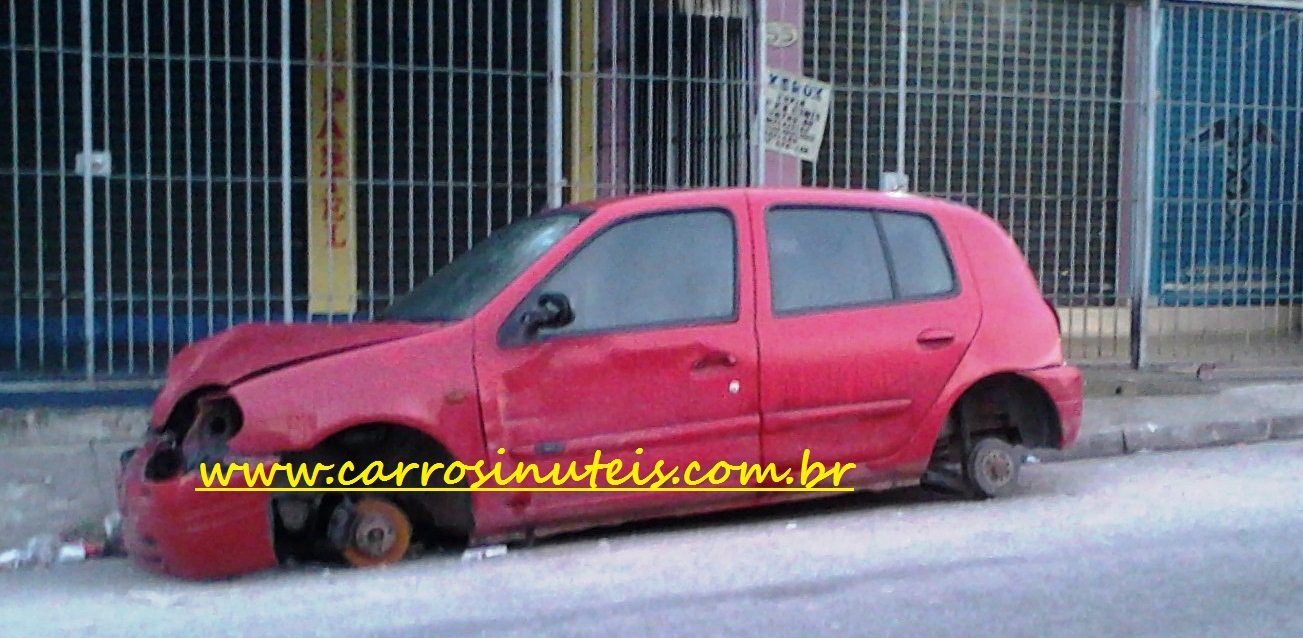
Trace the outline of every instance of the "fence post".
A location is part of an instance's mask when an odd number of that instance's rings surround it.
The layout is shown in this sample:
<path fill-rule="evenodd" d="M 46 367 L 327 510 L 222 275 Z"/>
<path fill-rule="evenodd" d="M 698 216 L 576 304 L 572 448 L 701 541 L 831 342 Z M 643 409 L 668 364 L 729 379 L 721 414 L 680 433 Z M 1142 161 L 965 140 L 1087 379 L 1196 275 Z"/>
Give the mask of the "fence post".
<path fill-rule="evenodd" d="M 291 141 L 292 123 L 290 110 L 291 106 L 291 53 L 290 49 L 291 35 L 290 23 L 291 15 L 290 0 L 281 0 L 281 105 L 281 132 L 282 190 L 281 196 L 282 214 L 281 224 L 282 238 L 281 255 L 283 298 L 283 321 L 289 324 L 293 319 L 292 244 L 292 164 Z"/>
<path fill-rule="evenodd" d="M 94 171 L 89 168 L 94 150 L 93 137 L 92 103 L 93 99 L 91 13 L 90 0 L 81 0 L 80 6 L 81 72 L 82 131 L 83 185 L 83 295 L 84 299 L 83 318 L 83 337 L 85 341 L 85 375 L 88 380 L 93 379 L 95 371 L 94 288 L 94 197 L 93 181 Z"/>
<path fill-rule="evenodd" d="M 906 162 L 905 158 L 907 134 L 907 64 L 908 40 L 909 0 L 901 0 L 899 12 L 900 26 L 900 44 L 898 52 L 898 84 L 897 88 L 898 96 L 896 137 L 897 163 L 896 172 L 903 177 L 906 173 Z"/>
<path fill-rule="evenodd" d="M 561 0 L 547 0 L 547 115 L 547 203 L 550 208 L 562 205 L 563 156 L 562 149 L 562 105 L 562 22 L 563 18 Z"/>
<path fill-rule="evenodd" d="M 1162 31 L 1160 0 L 1149 0 L 1147 13 L 1148 45 L 1145 69 L 1144 112 L 1145 116 L 1142 154 L 1143 162 L 1141 197 L 1138 208 L 1132 216 L 1132 267 L 1130 313 L 1130 363 L 1132 368 L 1139 369 L 1147 364 L 1145 314 L 1144 309 L 1149 297 L 1152 254 L 1151 230 L 1156 212 L 1156 143 L 1159 89 L 1158 78 Z"/>

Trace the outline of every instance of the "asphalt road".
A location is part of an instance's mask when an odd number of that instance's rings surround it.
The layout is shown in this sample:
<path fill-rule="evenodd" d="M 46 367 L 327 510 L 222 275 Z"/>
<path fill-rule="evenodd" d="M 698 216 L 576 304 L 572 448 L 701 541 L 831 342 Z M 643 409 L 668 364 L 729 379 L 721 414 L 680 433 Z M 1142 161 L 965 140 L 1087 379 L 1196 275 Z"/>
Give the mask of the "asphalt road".
<path fill-rule="evenodd" d="M 140 572 L 123 560 L 103 560 L 40 571 L 0 574 L 0 636 L 288 636 L 311 635 L 570 636 L 782 635 L 925 636 L 1303 636 L 1303 441 L 1028 466 L 1020 494 L 1005 500 L 975 503 L 928 497 L 915 491 L 855 496 L 745 513 L 631 527 L 572 536 L 478 562 L 435 556 L 383 570 L 362 571 L 308 567 L 284 569 L 222 583 L 182 583 Z"/>

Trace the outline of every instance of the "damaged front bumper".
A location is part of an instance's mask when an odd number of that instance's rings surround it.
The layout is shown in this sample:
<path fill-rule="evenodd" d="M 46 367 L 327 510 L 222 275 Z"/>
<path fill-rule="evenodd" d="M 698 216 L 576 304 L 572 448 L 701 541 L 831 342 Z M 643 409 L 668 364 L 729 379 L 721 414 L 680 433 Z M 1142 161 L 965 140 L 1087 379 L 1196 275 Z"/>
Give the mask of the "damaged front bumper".
<path fill-rule="evenodd" d="M 196 492 L 195 488 L 203 486 L 198 471 L 179 471 L 170 476 L 156 479 L 147 468 L 156 455 L 171 453 L 159 439 L 153 437 L 124 459 L 118 487 L 118 499 L 123 518 L 123 540 L 128 553 L 136 563 L 148 569 L 185 578 L 198 579 L 222 578 L 272 567 L 278 563 L 274 545 L 269 492 Z"/>

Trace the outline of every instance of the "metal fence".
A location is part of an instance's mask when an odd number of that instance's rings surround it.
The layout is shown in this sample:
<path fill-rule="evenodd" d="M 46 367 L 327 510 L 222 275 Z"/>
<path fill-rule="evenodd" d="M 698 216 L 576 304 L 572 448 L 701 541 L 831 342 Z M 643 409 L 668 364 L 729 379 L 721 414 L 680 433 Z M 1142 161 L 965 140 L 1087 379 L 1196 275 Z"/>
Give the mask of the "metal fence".
<path fill-rule="evenodd" d="M 832 82 L 836 89 L 827 137 L 818 161 L 805 167 L 803 179 L 806 184 L 873 188 L 881 172 L 901 170 L 911 178 L 912 190 L 965 202 L 995 216 L 1021 244 L 1046 293 L 1061 307 L 1069 354 L 1073 358 L 1125 358 L 1129 350 L 1121 329 L 1128 319 L 1117 311 L 1123 280 L 1119 268 L 1119 220 L 1127 199 L 1118 172 L 1123 155 L 1122 114 L 1131 97 L 1124 92 L 1125 6 L 1120 3 L 1013 0 L 994 3 L 918 0 L 867 3 L 850 0 L 806 0 L 805 73 Z"/>
<path fill-rule="evenodd" d="M 7 2 L 0 20 L 0 64 L 7 75 L 0 169 L 0 235 L 12 241 L 0 289 L 0 379 L 159 376 L 171 354 L 188 342 L 245 321 L 365 319 L 493 229 L 563 199 L 707 184 L 744 184 L 749 182 L 755 34 L 749 3 L 494 1 L 485 2 L 177 0 Z M 325 225 L 332 247 L 318 267 L 308 245 L 320 214 L 342 217 Z M 357 291 L 314 300 L 316 267 Z M 336 198 L 319 208 L 318 188 Z"/>
<path fill-rule="evenodd" d="M 244 321 L 364 319 L 497 227 L 550 204 L 635 191 L 753 183 L 875 187 L 883 171 L 907 173 L 916 192 L 964 201 L 987 211 L 1010 230 L 1062 315 L 1069 357 L 1079 361 L 1188 362 L 1303 358 L 1300 196 L 1303 93 L 1303 12 L 1283 8 L 1150 0 L 765 0 L 491 0 L 483 1 L 38 0 L 4 3 L 0 24 L 0 230 L 0 380 L 158 377 L 172 352 L 191 341 Z M 766 66 L 828 82 L 834 89 L 825 137 L 815 162 L 762 152 L 759 76 Z M 788 49 L 758 37 L 779 21 L 797 36 Z"/>
<path fill-rule="evenodd" d="M 1157 75 L 1154 213 L 1152 219 L 1153 252 L 1148 295 L 1153 301 L 1144 349 L 1156 360 L 1180 360 L 1194 350 L 1205 360 L 1244 359 L 1258 361 L 1297 358 L 1300 352 L 1300 315 L 1303 308 L 1303 240 L 1299 218 L 1303 208 L 1303 12 L 1277 9 L 1173 3 L 1166 5 Z"/>
<path fill-rule="evenodd" d="M 827 135 L 818 160 L 802 168 L 804 184 L 871 188 L 884 170 L 906 173 L 915 191 L 966 202 L 995 216 L 1020 243 L 1043 287 L 1060 308 L 1068 357 L 1087 361 L 1176 362 L 1301 360 L 1299 195 L 1299 123 L 1303 13 L 1288 9 L 1173 2 L 1132 3 L 1088 0 L 1009 0 L 998 2 L 907 0 L 867 3 L 850 0 L 805 0 L 804 72 L 835 86 Z"/>

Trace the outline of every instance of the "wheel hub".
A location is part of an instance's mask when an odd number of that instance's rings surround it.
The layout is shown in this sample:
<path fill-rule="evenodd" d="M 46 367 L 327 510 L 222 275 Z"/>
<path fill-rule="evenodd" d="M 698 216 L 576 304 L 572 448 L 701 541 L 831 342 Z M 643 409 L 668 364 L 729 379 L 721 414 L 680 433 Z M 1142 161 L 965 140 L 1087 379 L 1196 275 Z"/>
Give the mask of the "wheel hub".
<path fill-rule="evenodd" d="M 1013 473 L 1013 460 L 1006 455 L 998 451 L 993 450 L 984 454 L 978 465 L 985 476 L 993 485 L 1003 485 L 1009 481 Z"/>
<path fill-rule="evenodd" d="M 343 557 L 352 565 L 362 567 L 393 563 L 402 559 L 411 545 L 412 533 L 411 522 L 401 508 L 386 499 L 368 497 L 357 502 L 351 509 L 351 528 L 344 537 L 347 541 L 342 549 Z"/>
<path fill-rule="evenodd" d="M 382 556 L 393 547 L 397 535 L 393 524 L 381 516 L 369 515 L 363 517 L 358 521 L 354 536 L 354 546 L 368 555 L 377 557 Z"/>

